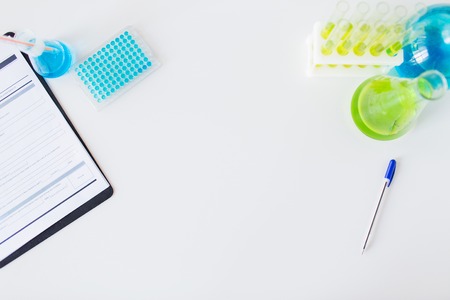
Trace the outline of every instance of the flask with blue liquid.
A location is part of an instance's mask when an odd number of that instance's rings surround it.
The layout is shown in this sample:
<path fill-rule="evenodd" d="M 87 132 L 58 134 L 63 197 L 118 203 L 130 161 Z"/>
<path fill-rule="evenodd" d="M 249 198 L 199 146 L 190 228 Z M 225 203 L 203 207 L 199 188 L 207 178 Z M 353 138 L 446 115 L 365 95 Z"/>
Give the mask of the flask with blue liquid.
<path fill-rule="evenodd" d="M 437 4 L 426 7 L 425 12 L 418 17 L 413 17 L 406 25 L 412 29 L 406 39 L 413 40 L 403 47 L 404 60 L 402 64 L 391 71 L 390 74 L 408 78 L 416 78 L 425 71 L 432 70 L 436 70 L 440 72 L 450 81 L 450 4 Z"/>
<path fill-rule="evenodd" d="M 34 34 L 30 31 L 22 31 L 15 36 L 17 40 L 29 43 L 29 46 L 20 46 L 21 50 L 29 55 L 33 67 L 37 73 L 46 78 L 55 78 L 61 76 L 67 72 L 70 68 L 74 59 L 73 54 L 69 47 L 63 42 L 56 40 L 44 40 L 36 38 Z"/>

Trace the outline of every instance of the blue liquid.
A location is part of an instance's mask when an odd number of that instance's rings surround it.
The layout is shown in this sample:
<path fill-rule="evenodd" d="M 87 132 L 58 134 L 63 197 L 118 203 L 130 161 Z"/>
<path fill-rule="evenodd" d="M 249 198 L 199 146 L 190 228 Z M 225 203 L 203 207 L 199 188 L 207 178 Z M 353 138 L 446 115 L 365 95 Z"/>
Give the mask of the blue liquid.
<path fill-rule="evenodd" d="M 75 71 L 78 77 L 89 91 L 89 92 L 97 103 L 105 102 L 116 93 L 125 90 L 139 78 L 153 67 L 150 54 L 140 47 L 131 32 L 125 31 L 100 48 L 85 60 L 77 64 Z"/>
<path fill-rule="evenodd" d="M 73 56 L 69 48 L 64 43 L 57 41 L 44 41 L 45 45 L 53 48 L 56 50 L 48 51 L 44 51 L 40 56 L 32 58 L 33 65 L 37 73 L 44 77 L 49 78 L 55 78 L 60 76 L 66 73 L 70 68 L 72 64 Z"/>
<path fill-rule="evenodd" d="M 411 44 L 407 45 L 403 48 L 404 54 L 404 60 L 402 64 L 394 69 L 400 77 L 415 78 L 425 71 L 430 70 L 439 70 L 450 82 L 450 5 L 446 4 L 435 5 L 429 6 L 427 12 L 414 23 L 409 25 L 413 26 L 413 30 L 419 30 L 421 24 L 425 26 L 424 34 L 417 37 Z"/>

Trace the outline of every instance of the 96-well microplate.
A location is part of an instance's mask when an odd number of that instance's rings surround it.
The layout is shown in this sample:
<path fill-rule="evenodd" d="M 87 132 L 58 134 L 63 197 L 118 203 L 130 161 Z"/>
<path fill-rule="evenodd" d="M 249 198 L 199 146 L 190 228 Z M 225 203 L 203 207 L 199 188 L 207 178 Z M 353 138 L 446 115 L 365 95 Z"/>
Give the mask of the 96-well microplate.
<path fill-rule="evenodd" d="M 150 49 L 135 31 L 132 27 L 128 27 L 105 44 L 92 54 L 75 65 L 75 70 L 76 78 L 80 81 L 83 88 L 96 108 L 100 109 L 105 105 L 113 101 L 140 81 L 159 67 L 160 63 L 153 55 Z"/>

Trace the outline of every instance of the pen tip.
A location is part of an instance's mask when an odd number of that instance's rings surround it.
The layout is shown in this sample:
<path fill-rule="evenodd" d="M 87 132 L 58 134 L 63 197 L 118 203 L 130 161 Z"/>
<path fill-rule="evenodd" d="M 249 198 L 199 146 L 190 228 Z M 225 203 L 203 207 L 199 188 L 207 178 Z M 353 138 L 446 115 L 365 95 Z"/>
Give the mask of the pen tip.
<path fill-rule="evenodd" d="M 364 253 L 365 248 L 363 248 L 361 255 L 365 254 Z"/>

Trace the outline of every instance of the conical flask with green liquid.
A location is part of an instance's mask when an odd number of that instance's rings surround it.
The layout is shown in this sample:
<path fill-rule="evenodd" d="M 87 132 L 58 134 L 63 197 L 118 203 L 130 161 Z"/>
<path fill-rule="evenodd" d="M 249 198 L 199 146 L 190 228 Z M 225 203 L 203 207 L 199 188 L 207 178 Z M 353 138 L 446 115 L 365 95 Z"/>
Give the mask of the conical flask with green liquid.
<path fill-rule="evenodd" d="M 374 139 L 381 140 L 390 140 L 395 139 L 405 134 L 412 126 L 426 104 L 432 100 L 440 99 L 445 93 L 447 89 L 447 80 L 439 71 L 431 70 L 423 73 L 415 79 L 399 78 L 386 75 L 381 75 L 372 77 L 363 82 L 356 90 L 353 96 L 351 106 L 351 111 L 353 119 L 357 127 L 366 135 Z"/>

